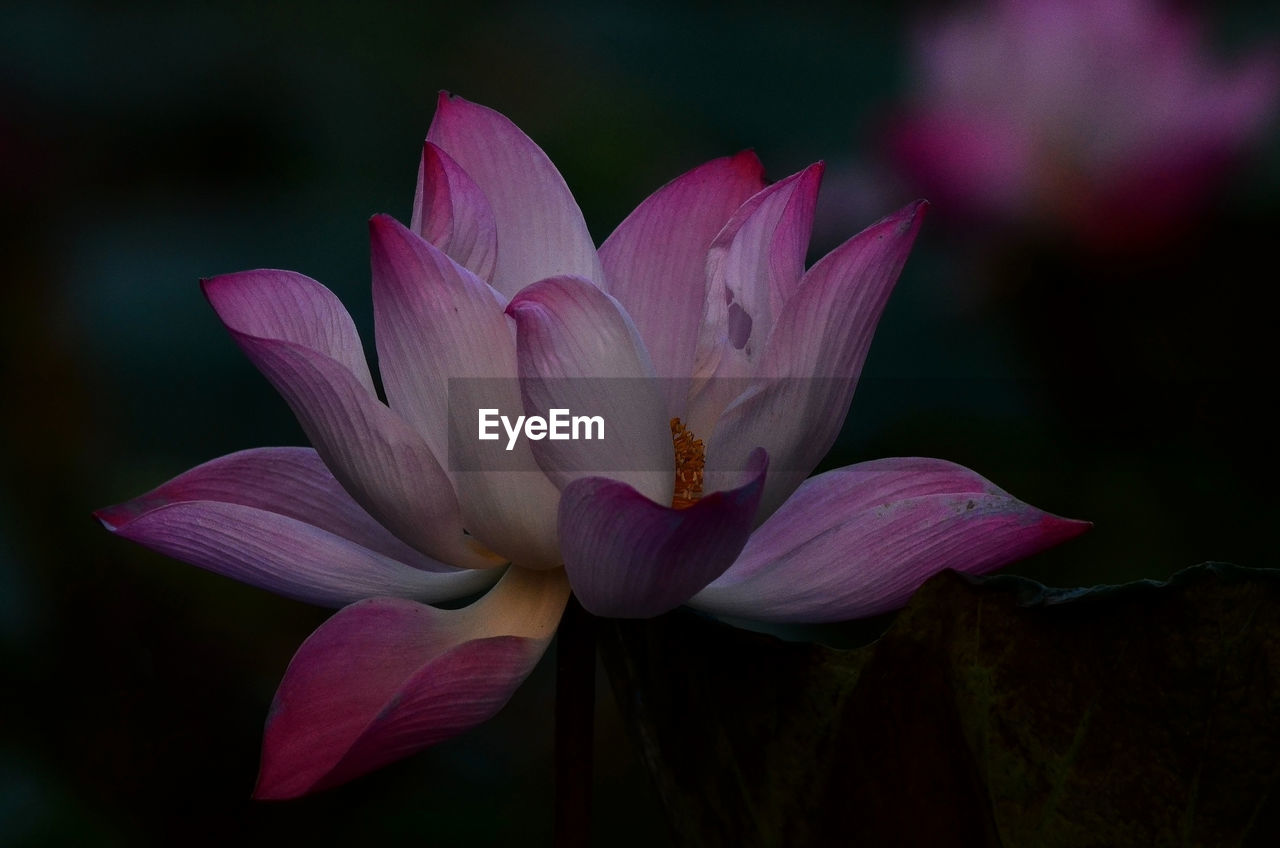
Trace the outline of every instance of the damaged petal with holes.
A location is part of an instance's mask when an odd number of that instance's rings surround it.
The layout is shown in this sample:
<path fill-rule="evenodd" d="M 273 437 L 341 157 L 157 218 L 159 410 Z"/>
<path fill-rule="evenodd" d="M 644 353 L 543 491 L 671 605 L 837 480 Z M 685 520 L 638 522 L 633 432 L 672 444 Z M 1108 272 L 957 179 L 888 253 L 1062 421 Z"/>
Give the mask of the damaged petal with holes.
<path fill-rule="evenodd" d="M 267 719 L 257 798 L 291 798 L 339 784 L 475 726 L 499 710 L 546 650 L 571 591 L 592 614 L 653 617 L 686 603 L 713 613 L 763 620 L 829 622 L 897 608 L 927 578 L 943 568 L 982 573 L 1075 535 L 1085 526 L 1028 507 L 969 470 L 936 460 L 904 459 L 866 463 L 806 480 L 840 430 L 877 322 L 920 226 L 926 204 L 916 202 L 865 229 L 807 270 L 804 263 L 822 167 L 817 164 L 771 185 L 751 152 L 714 160 L 675 179 L 644 201 L 597 250 L 567 185 L 542 150 L 501 114 L 443 94 L 423 150 L 410 227 L 382 214 L 370 220 L 374 337 L 386 401 L 379 397 L 355 324 L 337 298 L 318 282 L 294 272 L 258 270 L 207 279 L 203 291 L 232 338 L 288 403 L 312 447 L 255 449 L 210 461 L 133 500 L 96 513 L 108 530 L 187 562 L 299 600 L 342 609 L 306 640 L 287 669 Z M 526 438 L 510 439 L 499 469 L 481 463 L 475 415 L 498 409 L 524 412 Z M 533 430 L 567 410 L 589 411 L 609 428 L 609 441 L 544 438 Z M 446 609 L 432 605 L 478 596 L 471 603 Z"/>

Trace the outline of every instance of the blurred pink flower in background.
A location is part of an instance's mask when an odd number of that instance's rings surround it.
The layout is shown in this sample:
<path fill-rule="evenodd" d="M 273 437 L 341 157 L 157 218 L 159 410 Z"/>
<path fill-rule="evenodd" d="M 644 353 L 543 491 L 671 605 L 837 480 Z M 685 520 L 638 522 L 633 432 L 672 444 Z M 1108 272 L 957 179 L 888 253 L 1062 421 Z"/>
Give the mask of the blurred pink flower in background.
<path fill-rule="evenodd" d="M 895 119 L 888 139 L 892 155 L 908 178 L 947 214 L 1068 230 L 1088 243 L 1104 246 L 1148 241 L 1171 233 L 1203 204 L 1229 164 L 1265 131 L 1276 103 L 1278 68 L 1273 50 L 1224 66 L 1203 52 L 1200 20 L 1150 0 L 995 0 L 928 23 L 917 34 L 914 59 L 916 86 L 911 102 Z"/>

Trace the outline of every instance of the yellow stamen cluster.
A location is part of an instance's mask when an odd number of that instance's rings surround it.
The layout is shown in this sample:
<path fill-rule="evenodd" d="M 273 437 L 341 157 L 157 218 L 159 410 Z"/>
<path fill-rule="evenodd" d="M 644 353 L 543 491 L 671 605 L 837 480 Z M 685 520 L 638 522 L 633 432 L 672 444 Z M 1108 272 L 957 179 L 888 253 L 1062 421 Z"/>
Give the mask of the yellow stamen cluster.
<path fill-rule="evenodd" d="M 705 448 L 702 440 L 696 438 L 682 423 L 679 418 L 671 418 L 670 423 L 675 453 L 676 469 L 672 507 L 680 510 L 693 505 L 702 495 L 705 460 Z"/>

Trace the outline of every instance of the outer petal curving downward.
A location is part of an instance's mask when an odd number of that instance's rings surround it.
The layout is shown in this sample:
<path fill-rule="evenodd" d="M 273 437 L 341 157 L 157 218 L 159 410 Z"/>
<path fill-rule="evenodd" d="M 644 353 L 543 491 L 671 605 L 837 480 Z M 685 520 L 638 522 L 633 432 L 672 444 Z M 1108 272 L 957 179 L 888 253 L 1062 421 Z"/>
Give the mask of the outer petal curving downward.
<path fill-rule="evenodd" d="M 974 472 L 950 462 L 920 458 L 890 458 L 845 467 L 811 478 L 751 537 L 736 564 L 689 602 L 693 607 L 716 614 L 762 621 L 818 623 L 871 616 L 900 607 L 926 579 L 945 568 L 980 575 L 1081 534 L 1090 524 L 1053 516 L 1019 501 Z"/>
<path fill-rule="evenodd" d="M 578 275 L 603 285 L 600 261 L 582 215 L 565 182 L 546 154 L 507 118 L 493 110 L 441 92 L 427 140 L 441 148 L 466 172 L 490 202 L 497 228 L 497 259 L 491 284 L 508 298 L 533 281 L 556 275 Z"/>
<path fill-rule="evenodd" d="M 496 579 L 495 571 L 454 570 L 405 545 L 370 517 L 338 484 L 315 452 L 307 448 L 263 448 L 239 452 L 205 463 L 135 499 L 94 513 L 108 530 L 173 557 L 287 597 L 334 608 L 373 596 L 397 596 L 432 602 L 449 600 L 482 590 Z"/>
<path fill-rule="evenodd" d="M 708 484 L 721 487 L 743 464 L 748 453 L 758 445 L 768 448 L 772 464 L 759 521 L 779 507 L 822 459 L 840 432 L 878 323 L 922 223 L 927 203 L 918 201 L 868 227 L 819 261 L 806 273 L 795 296 L 786 303 L 763 352 L 750 389 L 728 406 L 708 441 Z"/>
<path fill-rule="evenodd" d="M 763 449 L 754 453 L 748 468 L 749 481 L 736 489 L 714 492 L 684 510 L 656 504 L 625 484 L 605 478 L 585 478 L 574 481 L 562 493 L 559 528 L 566 569 L 575 593 L 586 609 L 601 616 L 636 618 L 656 616 L 681 605 L 731 565 L 747 541 L 767 473 L 768 459 Z"/>
<path fill-rule="evenodd" d="M 354 324 L 335 296 L 317 282 L 297 273 L 278 271 L 248 271 L 203 281 L 205 294 L 239 346 L 288 402 L 313 445 L 345 489 L 384 526 L 415 547 L 449 564 L 466 567 L 494 566 L 495 558 L 464 538 L 459 510 L 449 479 L 424 440 L 376 397 Z"/>
<path fill-rule="evenodd" d="M 712 161 L 688 172 L 659 189 L 636 208 L 601 246 L 599 253 L 608 278 L 610 291 L 632 318 L 652 358 L 657 376 L 671 379 L 665 385 L 669 417 L 684 417 L 688 386 L 685 380 L 692 374 L 695 349 L 705 307 L 707 280 L 707 255 L 713 241 L 741 204 L 764 187 L 763 167 L 753 152 L 748 151 Z"/>
<path fill-rule="evenodd" d="M 260 799 L 287 799 L 340 784 L 470 729 L 496 714 L 535 665 L 551 640 L 570 591 L 562 570 L 530 571 L 512 567 L 488 596 L 461 610 L 441 610 L 398 599 L 374 598 L 346 607 L 315 631 L 297 651 L 275 696 L 265 727 L 261 768 L 254 796 Z"/>

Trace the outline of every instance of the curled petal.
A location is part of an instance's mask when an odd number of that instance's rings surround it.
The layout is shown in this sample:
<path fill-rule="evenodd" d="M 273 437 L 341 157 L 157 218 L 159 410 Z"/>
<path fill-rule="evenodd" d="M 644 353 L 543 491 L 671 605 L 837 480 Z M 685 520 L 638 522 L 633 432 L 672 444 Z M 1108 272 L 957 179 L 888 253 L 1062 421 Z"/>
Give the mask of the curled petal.
<path fill-rule="evenodd" d="M 853 465 L 811 478 L 753 534 L 736 563 L 690 602 L 691 606 L 720 615 L 764 621 L 817 623 L 866 617 L 899 608 L 926 579 L 945 568 L 980 575 L 1079 535 L 1089 523 L 1056 517 L 1019 501 L 969 469 L 937 459 L 894 458 Z"/>
<path fill-rule="evenodd" d="M 479 602 L 460 610 L 441 610 L 390 597 L 365 600 L 341 610 L 306 639 L 292 660 L 273 701 L 264 733 L 262 760 L 255 798 L 284 799 L 335 786 L 470 729 L 497 713 L 536 664 L 553 635 L 569 593 L 563 572 L 511 568 L 495 588 Z"/>
<path fill-rule="evenodd" d="M 741 467 L 749 451 L 758 445 L 768 448 L 773 466 L 762 503 L 760 521 L 778 508 L 823 458 L 840 432 L 878 323 L 922 223 L 927 203 L 920 200 L 868 227 L 819 261 L 805 275 L 796 294 L 783 308 L 762 355 L 751 388 L 729 406 L 719 420 L 708 444 L 708 484 L 717 487 L 721 476 Z"/>
<path fill-rule="evenodd" d="M 426 142 L 423 151 L 410 228 L 458 263 L 486 281 L 492 280 L 497 254 L 497 230 L 493 212 L 483 192 L 451 157 L 434 144 Z"/>
<path fill-rule="evenodd" d="M 748 538 L 768 467 L 768 457 L 762 449 L 753 454 L 746 483 L 736 489 L 714 492 L 682 510 L 656 504 L 624 483 L 604 478 L 585 478 L 574 481 L 562 491 L 559 526 L 566 569 L 575 594 L 587 610 L 606 617 L 652 617 L 678 607 L 732 565 Z"/>
<path fill-rule="evenodd" d="M 491 205 L 497 229 L 498 252 L 491 284 L 509 298 L 530 282 L 557 275 L 579 275 L 601 285 L 603 278 L 600 262 L 579 208 L 564 181 L 545 153 L 507 118 L 490 109 L 442 92 L 427 139 L 448 154 L 478 186 Z"/>
<path fill-rule="evenodd" d="M 636 208 L 602 245 L 599 252 L 612 293 L 631 316 L 651 356 L 658 377 L 688 378 L 693 372 L 693 358 L 704 311 L 707 283 L 707 254 L 714 239 L 741 204 L 764 187 L 763 168 L 755 154 L 749 151 L 709 162 L 681 176 L 659 189 Z M 688 385 L 676 378 L 666 382 L 668 417 L 684 417 Z"/>
<path fill-rule="evenodd" d="M 403 420 L 377 399 L 351 321 L 334 296 L 318 283 L 301 275 L 278 272 L 247 272 L 204 280 L 204 292 L 239 346 L 289 404 L 321 458 L 356 501 L 397 536 L 439 560 L 462 567 L 488 567 L 497 559 L 465 539 L 451 483 L 427 444 Z"/>
<path fill-rule="evenodd" d="M 547 438 L 532 442 L 533 454 L 544 471 L 561 489 L 576 478 L 601 474 L 627 482 L 653 500 L 669 503 L 674 482 L 674 454 L 665 406 L 653 377 L 653 367 L 632 322 L 614 299 L 585 280 L 571 276 L 544 280 L 526 288 L 507 306 L 517 325 L 518 370 L 525 412 L 548 418 L 552 409 L 602 418 L 604 439 L 554 440 Z"/>

